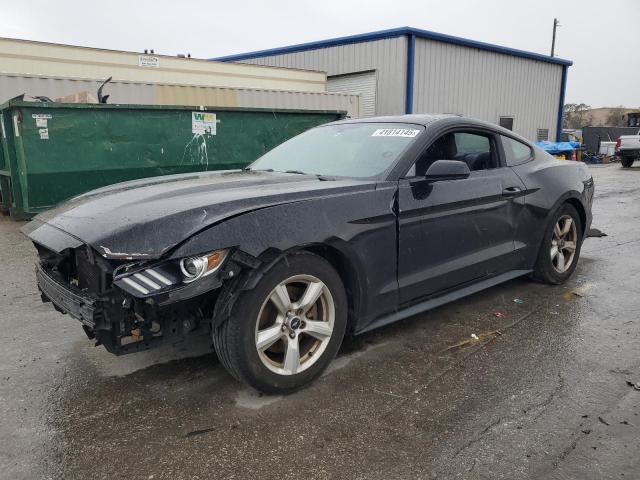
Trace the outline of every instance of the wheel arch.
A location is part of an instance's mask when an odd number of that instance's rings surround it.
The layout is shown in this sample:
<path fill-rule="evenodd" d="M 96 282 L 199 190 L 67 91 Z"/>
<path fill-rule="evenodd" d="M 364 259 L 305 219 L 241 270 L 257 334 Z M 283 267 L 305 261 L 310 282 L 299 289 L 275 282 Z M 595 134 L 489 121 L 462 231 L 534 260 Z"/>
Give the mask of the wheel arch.
<path fill-rule="evenodd" d="M 324 243 L 315 243 L 296 246 L 283 251 L 268 249 L 255 259 L 256 263 L 252 266 L 244 265 L 244 272 L 237 277 L 232 279 L 224 284 L 215 306 L 213 318 L 213 324 L 216 328 L 227 319 L 233 305 L 243 290 L 252 290 L 265 273 L 288 256 L 300 253 L 308 253 L 316 255 L 328 262 L 336 271 L 344 286 L 348 304 L 347 327 L 348 332 L 354 331 L 362 304 L 364 293 L 361 287 L 361 277 L 356 266 L 347 253 L 337 246 Z"/>
<path fill-rule="evenodd" d="M 359 279 L 359 274 L 357 269 L 353 263 L 343 251 L 336 247 L 331 245 L 318 243 L 304 246 L 293 250 L 296 251 L 308 252 L 319 256 L 332 265 L 340 277 L 345 288 L 348 305 L 347 331 L 351 332 L 354 330 L 360 309 L 362 298 L 362 293 L 360 287 L 362 284 Z"/>
<path fill-rule="evenodd" d="M 585 229 L 587 224 L 586 210 L 579 197 L 578 194 L 573 194 L 569 192 L 556 201 L 552 208 L 550 208 L 546 217 L 544 225 L 545 231 L 551 221 L 554 219 L 557 212 L 563 205 L 568 204 L 572 205 L 576 210 L 580 218 L 581 226 L 584 239 L 586 235 Z M 537 259 L 543 246 L 544 239 L 544 235 L 542 235 L 537 250 L 535 259 Z"/>
<path fill-rule="evenodd" d="M 581 228 L 583 238 L 586 237 L 587 218 L 586 211 L 585 207 L 579 199 L 575 197 L 568 197 L 560 206 L 565 203 L 572 205 L 576 210 L 580 218 Z"/>

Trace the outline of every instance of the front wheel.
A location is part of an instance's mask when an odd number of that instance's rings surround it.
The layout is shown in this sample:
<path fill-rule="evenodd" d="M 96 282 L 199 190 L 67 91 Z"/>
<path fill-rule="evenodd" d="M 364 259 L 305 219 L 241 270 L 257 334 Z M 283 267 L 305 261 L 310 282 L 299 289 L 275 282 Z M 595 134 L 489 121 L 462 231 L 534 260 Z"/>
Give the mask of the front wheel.
<path fill-rule="evenodd" d="M 213 332 L 214 345 L 222 364 L 237 379 L 263 392 L 273 394 L 287 393 L 297 390 L 318 377 L 336 355 L 343 339 L 347 321 L 347 301 L 344 287 L 338 274 L 326 260 L 314 254 L 304 252 L 289 255 L 267 272 L 253 289 L 242 293 L 235 303 L 231 316 Z"/>
<path fill-rule="evenodd" d="M 562 284 L 569 278 L 575 269 L 578 261 L 583 235 L 580 218 L 577 211 L 572 205 L 565 202 L 551 218 L 544 235 L 534 270 L 534 278 L 549 284 Z"/>

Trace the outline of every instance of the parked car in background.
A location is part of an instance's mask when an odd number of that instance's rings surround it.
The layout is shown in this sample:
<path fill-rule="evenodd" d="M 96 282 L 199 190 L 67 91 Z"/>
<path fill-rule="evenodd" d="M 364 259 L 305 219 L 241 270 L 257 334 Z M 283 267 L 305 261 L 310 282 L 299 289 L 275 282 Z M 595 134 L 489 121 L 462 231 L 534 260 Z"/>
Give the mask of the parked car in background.
<path fill-rule="evenodd" d="M 640 130 L 634 135 L 623 135 L 618 138 L 616 144 L 616 154 L 620 157 L 622 166 L 627 168 L 632 166 L 635 160 L 640 160 Z"/>
<path fill-rule="evenodd" d="M 266 393 L 284 393 L 296 390 L 318 377 L 336 355 L 345 333 L 358 334 L 413 315 L 520 276 L 531 275 L 544 282 L 557 285 L 567 280 L 576 268 L 583 239 L 590 226 L 594 181 L 583 163 L 559 161 L 509 130 L 463 117 L 443 115 L 408 115 L 340 121 L 314 128 L 274 148 L 244 170 L 173 175 L 123 183 L 89 192 L 37 217 L 23 229 L 38 249 L 37 280 L 44 301 L 80 320 L 87 335 L 115 354 L 135 352 L 193 334 L 210 335 L 222 365 L 236 378 Z"/>

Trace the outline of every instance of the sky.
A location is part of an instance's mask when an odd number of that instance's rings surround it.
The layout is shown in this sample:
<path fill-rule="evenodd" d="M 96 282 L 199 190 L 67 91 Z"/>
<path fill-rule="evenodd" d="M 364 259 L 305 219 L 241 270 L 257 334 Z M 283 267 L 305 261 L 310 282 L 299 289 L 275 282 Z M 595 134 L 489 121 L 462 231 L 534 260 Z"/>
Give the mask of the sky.
<path fill-rule="evenodd" d="M 216 0 L 76 0 L 0 0 L 0 37 L 7 37 L 129 51 L 152 49 L 159 54 L 191 53 L 193 57 L 208 58 L 402 26 L 409 26 L 549 55 L 554 16 L 560 20 L 556 43 L 556 55 L 575 62 L 569 70 L 566 98 L 567 103 L 585 103 L 594 107 L 613 106 L 640 107 L 640 49 L 638 41 L 640 29 L 640 0 L 434 0 L 296 0 L 242 0 L 233 2 Z"/>

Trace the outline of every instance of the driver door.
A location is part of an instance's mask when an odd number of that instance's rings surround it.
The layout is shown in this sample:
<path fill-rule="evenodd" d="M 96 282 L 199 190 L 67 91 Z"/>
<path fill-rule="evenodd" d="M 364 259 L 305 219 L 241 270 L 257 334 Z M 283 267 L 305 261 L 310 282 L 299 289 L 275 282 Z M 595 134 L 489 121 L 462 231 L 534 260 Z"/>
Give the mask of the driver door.
<path fill-rule="evenodd" d="M 497 137 L 491 131 L 474 130 L 450 132 L 436 140 L 420 157 L 405 178 L 399 180 L 398 208 L 399 240 L 398 285 L 400 305 L 415 303 L 440 292 L 513 269 L 515 264 L 514 239 L 516 220 L 524 204 L 521 194 L 525 187 L 511 169 L 503 165 Z M 471 170 L 469 178 L 452 180 L 426 181 L 424 176 L 430 164 L 440 159 L 465 161 Z"/>

